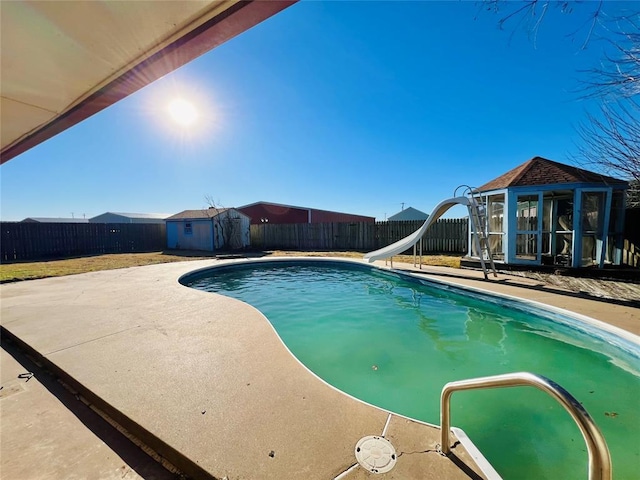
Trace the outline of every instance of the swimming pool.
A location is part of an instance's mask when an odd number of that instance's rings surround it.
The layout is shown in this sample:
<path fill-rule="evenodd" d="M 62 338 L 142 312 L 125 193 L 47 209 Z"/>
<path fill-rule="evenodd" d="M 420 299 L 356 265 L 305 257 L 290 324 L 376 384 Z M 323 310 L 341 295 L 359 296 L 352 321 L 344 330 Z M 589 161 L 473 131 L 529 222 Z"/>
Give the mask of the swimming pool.
<path fill-rule="evenodd" d="M 611 452 L 615 479 L 633 478 L 640 459 L 640 420 L 636 412 L 640 395 L 640 347 L 631 340 L 604 332 L 558 312 L 541 312 L 527 303 L 452 288 L 352 262 L 307 260 L 247 263 L 221 267 L 187 276 L 181 280 L 185 285 L 242 299 L 264 313 L 293 354 L 312 371 L 335 387 L 374 405 L 437 425 L 439 421 L 439 396 L 442 386 L 449 381 L 516 371 L 529 371 L 549 377 L 570 391 L 588 410 L 604 434 Z M 579 430 L 560 405 L 540 391 L 530 388 L 519 388 L 456 393 L 452 405 L 453 424 L 463 428 L 503 478 L 586 478 L 587 454 Z"/>

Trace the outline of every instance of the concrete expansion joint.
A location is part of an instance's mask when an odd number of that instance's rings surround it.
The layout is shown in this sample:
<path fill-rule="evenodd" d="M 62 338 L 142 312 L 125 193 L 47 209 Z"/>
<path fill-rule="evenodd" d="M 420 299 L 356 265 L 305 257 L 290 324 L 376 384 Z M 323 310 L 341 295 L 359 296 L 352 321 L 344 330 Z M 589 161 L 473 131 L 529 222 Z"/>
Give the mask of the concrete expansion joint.
<path fill-rule="evenodd" d="M 83 345 L 101 340 L 105 338 L 110 337 L 124 333 L 134 329 L 140 328 L 142 325 L 135 325 L 118 331 L 110 333 L 81 342 L 66 346 L 62 348 L 55 350 L 46 352 L 45 355 L 48 356 Z"/>
<path fill-rule="evenodd" d="M 393 414 L 389 413 L 381 435 L 381 437 L 385 438 L 387 433 L 390 422 L 392 418 Z"/>
<path fill-rule="evenodd" d="M 130 432 L 124 427 L 73 388 L 73 387 L 62 380 L 61 378 L 57 377 L 57 381 L 78 400 L 84 404 L 100 417 L 154 460 L 171 473 L 178 476 L 182 480 L 186 480 L 188 477 L 170 462 L 137 437 Z"/>
<path fill-rule="evenodd" d="M 93 404 L 87 403 L 89 407 L 93 411 L 144 452 L 170 472 L 178 476 L 182 479 L 186 479 L 188 477 L 170 462 L 137 437 L 129 432 L 129 431 Z"/>

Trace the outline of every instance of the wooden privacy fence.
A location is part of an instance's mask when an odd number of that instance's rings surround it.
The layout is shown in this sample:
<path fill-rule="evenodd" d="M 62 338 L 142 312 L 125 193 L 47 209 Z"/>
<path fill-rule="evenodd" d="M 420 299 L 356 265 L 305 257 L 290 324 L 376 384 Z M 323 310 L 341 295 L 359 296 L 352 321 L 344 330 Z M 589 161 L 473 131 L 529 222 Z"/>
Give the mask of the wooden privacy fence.
<path fill-rule="evenodd" d="M 2 262 L 31 260 L 111 253 L 124 253 L 158 251 L 166 249 L 166 228 L 164 224 L 112 224 L 90 223 L 31 223 L 1 222 L 0 226 L 2 230 L 0 248 Z"/>
<path fill-rule="evenodd" d="M 425 222 L 422 221 L 405 221 L 401 222 L 353 223 L 284 224 L 271 224 L 251 225 L 251 245 L 256 248 L 269 249 L 282 249 L 306 251 L 311 250 L 327 251 L 334 250 L 369 251 L 384 247 L 413 233 Z M 423 238 L 423 253 L 447 253 L 464 254 L 467 250 L 468 219 L 441 219 L 431 226 Z"/>

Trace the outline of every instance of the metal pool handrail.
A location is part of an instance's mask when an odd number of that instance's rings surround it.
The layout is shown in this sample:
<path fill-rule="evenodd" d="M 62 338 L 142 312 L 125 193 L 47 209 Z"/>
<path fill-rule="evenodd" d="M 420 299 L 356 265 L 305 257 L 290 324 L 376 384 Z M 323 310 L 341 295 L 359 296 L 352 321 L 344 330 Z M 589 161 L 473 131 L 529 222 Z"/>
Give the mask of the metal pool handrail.
<path fill-rule="evenodd" d="M 588 476 L 589 480 L 611 480 L 612 476 L 611 458 L 605 439 L 590 415 L 572 395 L 562 387 L 546 377 L 527 372 L 513 373 L 449 382 L 443 388 L 441 395 L 441 445 L 442 453 L 446 455 L 450 453 L 449 437 L 450 433 L 450 397 L 454 391 L 476 389 L 497 388 L 519 386 L 533 386 L 545 392 L 557 400 L 569 413 L 578 426 L 587 445 L 589 462 Z"/>

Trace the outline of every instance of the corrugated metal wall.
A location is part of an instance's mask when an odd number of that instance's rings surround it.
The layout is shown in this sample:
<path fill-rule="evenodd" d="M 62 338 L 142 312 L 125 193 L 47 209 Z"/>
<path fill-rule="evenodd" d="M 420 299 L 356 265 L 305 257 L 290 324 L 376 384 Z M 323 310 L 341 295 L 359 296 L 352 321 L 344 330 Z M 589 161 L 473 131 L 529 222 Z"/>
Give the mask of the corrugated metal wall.
<path fill-rule="evenodd" d="M 375 224 L 375 218 L 367 216 L 321 210 L 314 209 L 310 209 L 311 223 L 357 223 L 359 222 Z"/>
<path fill-rule="evenodd" d="M 375 223 L 375 218 L 366 216 L 307 208 L 265 203 L 260 203 L 238 209 L 237 210 L 251 217 L 251 225 L 261 225 L 263 219 L 268 219 L 268 223 L 273 224 L 322 223 L 356 222 Z"/>
<path fill-rule="evenodd" d="M 115 213 L 108 212 L 89 219 L 88 218 L 89 223 L 123 223 L 146 224 L 164 224 L 164 218 L 145 218 L 129 217 Z"/>
<path fill-rule="evenodd" d="M 278 205 L 260 203 L 239 209 L 238 210 L 251 218 L 251 223 L 258 225 L 262 223 L 260 219 L 268 219 L 269 223 L 276 224 L 303 223 L 308 223 L 308 209 Z"/>

